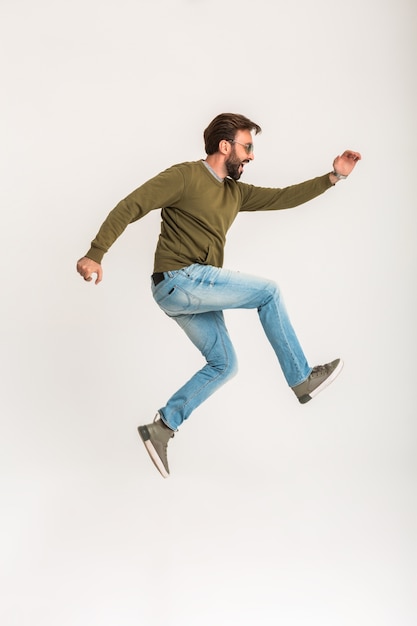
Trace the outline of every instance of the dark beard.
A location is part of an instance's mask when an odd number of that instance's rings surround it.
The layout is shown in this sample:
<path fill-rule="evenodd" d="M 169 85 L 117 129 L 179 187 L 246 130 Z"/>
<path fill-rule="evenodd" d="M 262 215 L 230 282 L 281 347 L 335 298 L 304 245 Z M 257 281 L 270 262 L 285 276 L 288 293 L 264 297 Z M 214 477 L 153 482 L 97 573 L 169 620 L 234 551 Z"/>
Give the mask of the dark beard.
<path fill-rule="evenodd" d="M 236 158 L 235 150 L 233 149 L 229 158 L 225 162 L 225 164 L 228 176 L 236 181 L 240 179 L 242 172 L 239 171 L 239 167 L 241 166 L 242 162 Z"/>

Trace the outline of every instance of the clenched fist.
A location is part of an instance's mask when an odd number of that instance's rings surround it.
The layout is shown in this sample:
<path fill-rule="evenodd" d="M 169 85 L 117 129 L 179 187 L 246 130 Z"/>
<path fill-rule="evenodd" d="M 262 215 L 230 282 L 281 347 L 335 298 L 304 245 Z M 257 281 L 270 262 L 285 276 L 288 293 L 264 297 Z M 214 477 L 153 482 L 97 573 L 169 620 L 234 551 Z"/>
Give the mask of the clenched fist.
<path fill-rule="evenodd" d="M 102 279 L 103 275 L 102 266 L 98 263 L 87 257 L 84 257 L 77 261 L 77 272 L 88 282 L 92 281 L 92 274 L 96 274 L 96 278 L 95 282 L 96 286 Z"/>

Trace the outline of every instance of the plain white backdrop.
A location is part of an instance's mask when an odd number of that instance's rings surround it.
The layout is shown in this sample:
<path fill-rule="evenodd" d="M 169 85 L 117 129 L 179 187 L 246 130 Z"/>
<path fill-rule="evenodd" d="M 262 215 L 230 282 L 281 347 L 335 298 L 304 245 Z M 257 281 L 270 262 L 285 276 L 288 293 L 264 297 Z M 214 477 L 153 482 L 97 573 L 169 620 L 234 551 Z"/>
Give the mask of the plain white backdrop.
<path fill-rule="evenodd" d="M 308 1 L 135 0 L 1 0 L 1 96 L 1 410 L 0 621 L 6 626 L 314 626 L 411 626 L 416 624 L 416 429 L 413 403 L 416 302 L 415 202 L 416 6 L 413 0 Z M 256 140 L 255 161 L 246 168 L 243 181 L 266 186 L 286 186 L 329 171 L 334 157 L 348 147 L 364 154 L 351 178 L 310 203 L 290 211 L 240 216 L 229 233 L 225 266 L 274 278 L 281 285 L 293 323 L 312 365 L 342 356 L 346 367 L 337 382 L 307 406 L 299 405 L 287 386 L 254 312 L 233 311 L 226 316 L 239 358 L 240 374 L 192 415 L 169 446 L 171 477 L 164 481 L 150 463 L 136 431 L 202 363 L 183 333 L 154 305 L 150 291 L 153 253 L 159 228 L 159 211 L 129 227 L 104 259 L 104 283 L 87 285 L 75 272 L 75 261 L 84 254 L 106 215 L 119 200 L 150 177 L 174 163 L 204 157 L 202 131 L 222 111 L 242 112 L 263 126 Z"/>

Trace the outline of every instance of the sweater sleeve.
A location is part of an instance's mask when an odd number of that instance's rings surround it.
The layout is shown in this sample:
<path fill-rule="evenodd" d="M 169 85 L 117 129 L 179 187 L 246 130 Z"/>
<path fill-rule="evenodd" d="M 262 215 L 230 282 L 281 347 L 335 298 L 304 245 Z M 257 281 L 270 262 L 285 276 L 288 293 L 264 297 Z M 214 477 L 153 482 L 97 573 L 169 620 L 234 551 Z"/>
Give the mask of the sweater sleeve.
<path fill-rule="evenodd" d="M 128 225 L 140 219 L 153 210 L 167 206 L 179 201 L 183 193 L 184 185 L 183 176 L 179 168 L 173 166 L 148 181 L 130 194 L 120 202 L 116 206 L 109 214 L 101 226 L 88 251 L 85 256 L 101 264 L 103 256 L 124 231 Z"/>
<path fill-rule="evenodd" d="M 320 195 L 333 186 L 329 178 L 329 173 L 325 175 L 294 185 L 284 188 L 268 188 L 258 187 L 241 183 L 239 185 L 242 196 L 242 202 L 241 211 L 276 210 L 283 209 L 292 208 L 308 201 Z"/>

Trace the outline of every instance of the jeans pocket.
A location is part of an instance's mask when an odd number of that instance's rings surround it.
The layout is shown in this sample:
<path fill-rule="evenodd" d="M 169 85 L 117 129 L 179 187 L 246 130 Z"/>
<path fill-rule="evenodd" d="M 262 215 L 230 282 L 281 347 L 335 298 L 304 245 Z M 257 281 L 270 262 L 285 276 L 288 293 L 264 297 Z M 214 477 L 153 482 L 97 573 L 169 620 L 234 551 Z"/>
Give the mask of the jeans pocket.
<path fill-rule="evenodd" d="M 169 280 L 166 285 L 154 292 L 154 298 L 159 307 L 169 316 L 173 316 L 190 313 L 194 312 L 198 307 L 200 303 L 199 299 L 189 291 L 176 284 L 174 280 Z"/>

